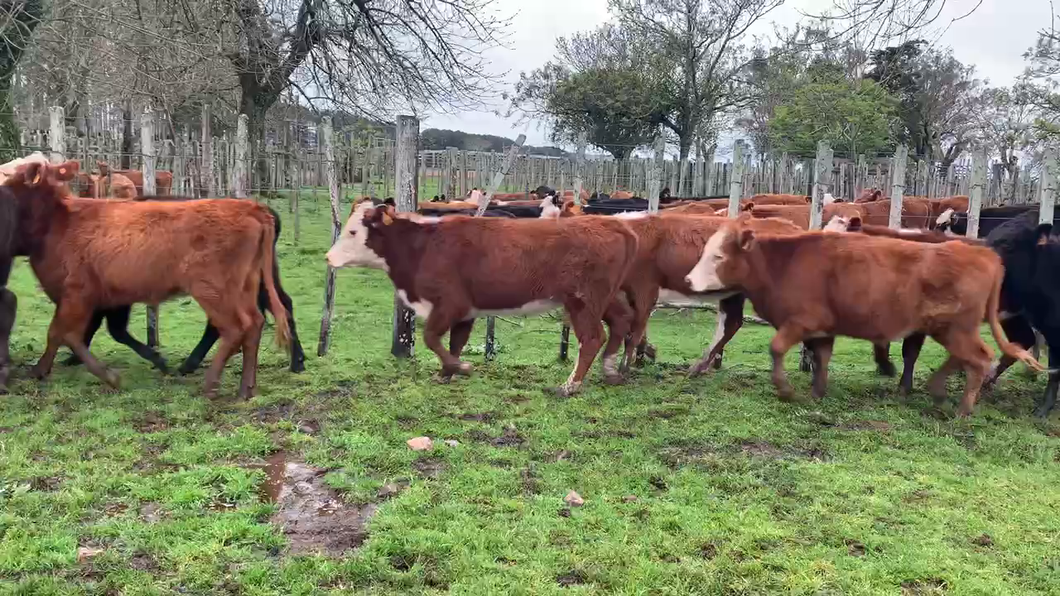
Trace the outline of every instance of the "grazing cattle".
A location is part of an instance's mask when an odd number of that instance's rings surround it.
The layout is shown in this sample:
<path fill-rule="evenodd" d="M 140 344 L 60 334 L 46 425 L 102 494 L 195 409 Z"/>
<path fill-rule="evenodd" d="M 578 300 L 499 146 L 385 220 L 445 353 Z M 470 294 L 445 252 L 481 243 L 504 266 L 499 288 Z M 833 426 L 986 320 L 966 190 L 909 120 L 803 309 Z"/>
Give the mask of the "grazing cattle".
<path fill-rule="evenodd" d="M 84 344 L 87 348 L 105 319 L 109 333 L 115 341 L 129 347 L 136 353 L 163 372 L 168 372 L 167 363 L 157 351 L 133 337 L 127 330 L 132 307 L 127 305 L 95 311 L 84 334 Z M 282 286 L 278 259 L 275 253 L 275 243 L 281 232 L 281 221 L 277 212 L 266 206 L 275 221 L 272 270 L 277 294 L 286 312 L 290 333 L 290 370 L 296 374 L 304 371 L 305 354 L 298 338 L 293 309 L 293 302 Z M 202 338 L 178 369 L 180 374 L 189 374 L 197 370 L 210 350 L 220 337 L 219 330 L 208 320 Z M 258 308 L 263 314 L 270 309 L 268 290 L 263 280 L 259 285 L 257 298 Z M 186 197 L 152 197 L 143 200 L 176 201 L 194 200 Z M 81 361 L 75 353 L 63 363 L 69 365 L 80 365 Z"/>
<path fill-rule="evenodd" d="M 386 270 L 401 300 L 426 322 L 423 331 L 424 342 L 440 359 L 442 377 L 471 374 L 471 365 L 459 359 L 476 317 L 505 313 L 532 314 L 564 307 L 580 345 L 577 365 L 566 382 L 558 390 L 562 396 L 576 393 L 603 343 L 602 320 L 637 254 L 637 237 L 621 219 L 602 217 L 578 217 L 544 221 L 454 217 L 433 221 L 414 218 L 363 203 L 355 206 L 342 234 L 326 255 L 332 267 L 361 266 Z M 451 334 L 449 350 L 443 349 L 441 339 L 447 331 Z"/>
<path fill-rule="evenodd" d="M 119 170 L 111 171 L 109 166 L 106 162 L 98 161 L 97 165 L 101 176 L 106 177 L 110 174 L 115 174 L 122 175 L 133 183 L 136 189 L 136 197 L 143 196 L 143 173 L 139 170 Z M 155 172 L 156 188 L 156 195 L 159 196 L 169 195 L 172 187 L 173 177 L 171 172 L 163 170 L 159 170 Z"/>
<path fill-rule="evenodd" d="M 224 365 L 236 351 L 242 350 L 244 365 L 239 395 L 252 396 L 256 385 L 257 353 L 264 319 L 254 300 L 260 283 L 265 283 L 276 322 L 277 342 L 285 346 L 290 339 L 286 311 L 277 295 L 273 272 L 275 222 L 266 207 L 242 200 L 140 201 L 89 200 L 73 198 L 62 180 L 70 172 L 77 173 L 77 161 L 54 166 L 32 163 L 24 166 L 5 183 L 18 204 L 21 251 L 28 255 L 34 272 L 57 307 L 48 332 L 46 350 L 31 372 L 40 379 L 49 374 L 60 345 L 68 345 L 94 375 L 117 388 L 119 377 L 95 358 L 83 343 L 83 335 L 92 314 L 98 310 L 141 302 L 155 305 L 177 294 L 188 293 L 201 305 L 221 336 L 221 345 L 205 379 L 204 392 L 209 397 L 216 395 Z"/>
<path fill-rule="evenodd" d="M 695 292 L 740 288 L 751 301 L 757 313 L 778 330 L 771 343 L 773 381 L 782 400 L 790 400 L 795 396 L 783 370 L 783 356 L 798 342 L 809 341 L 815 360 L 813 395 L 821 398 L 827 389 L 827 366 L 835 336 L 842 335 L 863 339 L 879 344 L 922 331 L 944 346 L 951 356 L 927 383 L 938 404 L 945 399 L 945 380 L 959 368 L 964 368 L 967 383 L 957 415 L 971 415 L 981 384 L 991 362 L 992 352 L 979 335 L 979 326 L 985 317 L 1002 352 L 1040 370 L 1041 366 L 1029 353 L 1007 342 L 998 322 L 997 309 L 1004 272 L 1000 257 L 988 248 L 953 242 L 927 244 L 884 238 L 817 232 L 779 238 L 757 234 L 743 221 L 732 222 L 711 237 L 694 269 L 686 277 Z"/>

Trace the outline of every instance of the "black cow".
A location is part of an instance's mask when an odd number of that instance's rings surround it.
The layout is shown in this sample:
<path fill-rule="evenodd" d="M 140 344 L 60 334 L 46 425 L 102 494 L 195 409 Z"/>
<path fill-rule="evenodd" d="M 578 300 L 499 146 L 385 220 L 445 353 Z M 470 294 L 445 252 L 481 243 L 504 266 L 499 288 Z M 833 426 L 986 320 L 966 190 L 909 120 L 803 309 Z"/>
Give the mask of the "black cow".
<path fill-rule="evenodd" d="M 984 208 L 980 209 L 980 217 L 978 233 L 978 237 L 985 238 L 990 235 L 993 231 L 1007 222 L 1028 213 L 1033 213 L 1036 222 L 1039 212 L 1038 204 L 1032 205 L 1018 205 Z M 951 215 L 950 221 L 939 224 L 936 229 L 943 230 L 947 229 L 956 234 L 965 235 L 967 231 L 968 214 L 964 212 L 956 212 Z M 1054 225 L 1060 226 L 1060 209 L 1054 213 Z"/>
<path fill-rule="evenodd" d="M 440 209 L 422 208 L 416 211 L 418 214 L 426 216 L 439 217 L 454 215 L 458 215 L 475 216 L 477 209 Z M 490 207 L 483 212 L 484 217 L 516 218 L 517 216 L 503 209 Z M 540 210 L 538 210 L 538 217 L 540 214 Z"/>
<path fill-rule="evenodd" d="M 591 201 L 587 205 L 583 206 L 583 213 L 594 215 L 611 215 L 623 212 L 636 211 L 646 211 L 648 208 L 648 201 L 641 198 L 633 198 L 629 199 L 615 199 Z"/>
<path fill-rule="evenodd" d="M 114 340 L 129 347 L 141 357 L 151 362 L 155 367 L 164 372 L 168 372 L 167 363 L 157 351 L 131 336 L 128 331 L 131 304 L 114 308 L 97 310 L 93 315 L 84 335 L 84 343 L 87 348 L 105 318 L 109 332 Z M 291 350 L 290 371 L 297 373 L 304 371 L 305 355 L 297 335 L 294 321 L 293 302 L 280 283 L 280 273 L 277 259 L 275 255 L 275 241 L 280 237 L 281 223 L 278 213 L 269 208 L 275 222 L 273 273 L 277 292 L 281 302 L 287 310 L 291 336 Z M 207 320 L 207 325 L 199 342 L 178 370 L 182 374 L 187 374 L 197 369 L 209 351 L 219 338 L 219 331 Z M 259 286 L 258 305 L 263 312 L 269 310 L 269 301 L 263 280 Z M 149 196 L 142 199 L 149 200 L 178 201 L 191 199 L 183 197 L 161 196 Z M 64 362 L 68 365 L 80 364 L 80 359 L 74 354 Z M 0 336 L 2 336 L 3 313 L 0 309 Z"/>

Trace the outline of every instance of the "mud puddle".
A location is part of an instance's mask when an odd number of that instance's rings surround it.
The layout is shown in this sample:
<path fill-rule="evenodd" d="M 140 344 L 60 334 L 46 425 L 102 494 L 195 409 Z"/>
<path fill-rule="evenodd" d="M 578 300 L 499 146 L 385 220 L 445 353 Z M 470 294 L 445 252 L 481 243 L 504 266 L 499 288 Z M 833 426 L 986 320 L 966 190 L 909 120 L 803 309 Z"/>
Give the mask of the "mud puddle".
<path fill-rule="evenodd" d="M 271 455 L 264 466 L 256 466 L 265 472 L 266 478 L 260 488 L 262 498 L 276 505 L 276 511 L 269 520 L 281 530 L 287 539 L 290 554 L 322 553 L 326 555 L 340 555 L 361 545 L 368 538 L 367 523 L 377 510 L 377 504 L 359 506 L 346 503 L 336 491 L 327 486 L 324 480 L 326 470 L 313 467 L 290 458 L 286 452 L 281 451 Z"/>

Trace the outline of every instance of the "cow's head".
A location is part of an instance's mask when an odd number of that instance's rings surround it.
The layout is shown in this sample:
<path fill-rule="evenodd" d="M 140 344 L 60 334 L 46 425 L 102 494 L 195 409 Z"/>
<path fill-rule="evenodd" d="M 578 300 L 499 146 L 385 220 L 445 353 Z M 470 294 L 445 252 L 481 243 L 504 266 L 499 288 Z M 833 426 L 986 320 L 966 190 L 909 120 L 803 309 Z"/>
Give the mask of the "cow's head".
<path fill-rule="evenodd" d="M 755 232 L 748 227 L 748 216 L 741 215 L 738 219 L 725 225 L 709 238 L 697 263 L 685 278 L 694 292 L 717 291 L 739 286 L 749 271 L 748 255 L 755 247 Z"/>
<path fill-rule="evenodd" d="M 545 219 L 558 219 L 561 215 L 561 209 L 555 204 L 555 197 L 550 195 L 541 201 L 540 205 L 541 211 L 540 218 Z"/>
<path fill-rule="evenodd" d="M 389 268 L 382 254 L 382 245 L 379 233 L 382 227 L 392 225 L 396 219 L 393 209 L 387 205 L 373 206 L 371 200 L 356 203 L 342 232 L 326 255 L 329 265 L 335 268 L 341 268 L 355 266 L 380 269 L 388 272 Z"/>
<path fill-rule="evenodd" d="M 823 231 L 830 232 L 856 232 L 861 230 L 862 221 L 860 217 L 856 215 L 852 216 L 834 215 L 823 228 Z"/>
<path fill-rule="evenodd" d="M 883 194 L 880 189 L 865 189 L 859 197 L 854 201 L 857 203 L 873 202 L 881 199 Z"/>

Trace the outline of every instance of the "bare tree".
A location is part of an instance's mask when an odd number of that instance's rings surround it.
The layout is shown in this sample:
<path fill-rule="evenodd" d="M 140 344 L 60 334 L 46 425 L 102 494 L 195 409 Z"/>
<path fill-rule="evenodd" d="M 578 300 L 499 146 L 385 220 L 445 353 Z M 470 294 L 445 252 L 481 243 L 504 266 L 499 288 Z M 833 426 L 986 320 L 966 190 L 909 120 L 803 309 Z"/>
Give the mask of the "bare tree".
<path fill-rule="evenodd" d="M 30 42 L 31 37 L 44 15 L 44 0 L 21 0 L 12 2 L 6 2 L 0 16 L 0 74 L 0 159 L 6 161 L 16 156 L 20 147 L 19 132 L 14 120 L 12 104 L 10 100 L 12 79 L 19 62 Z"/>

